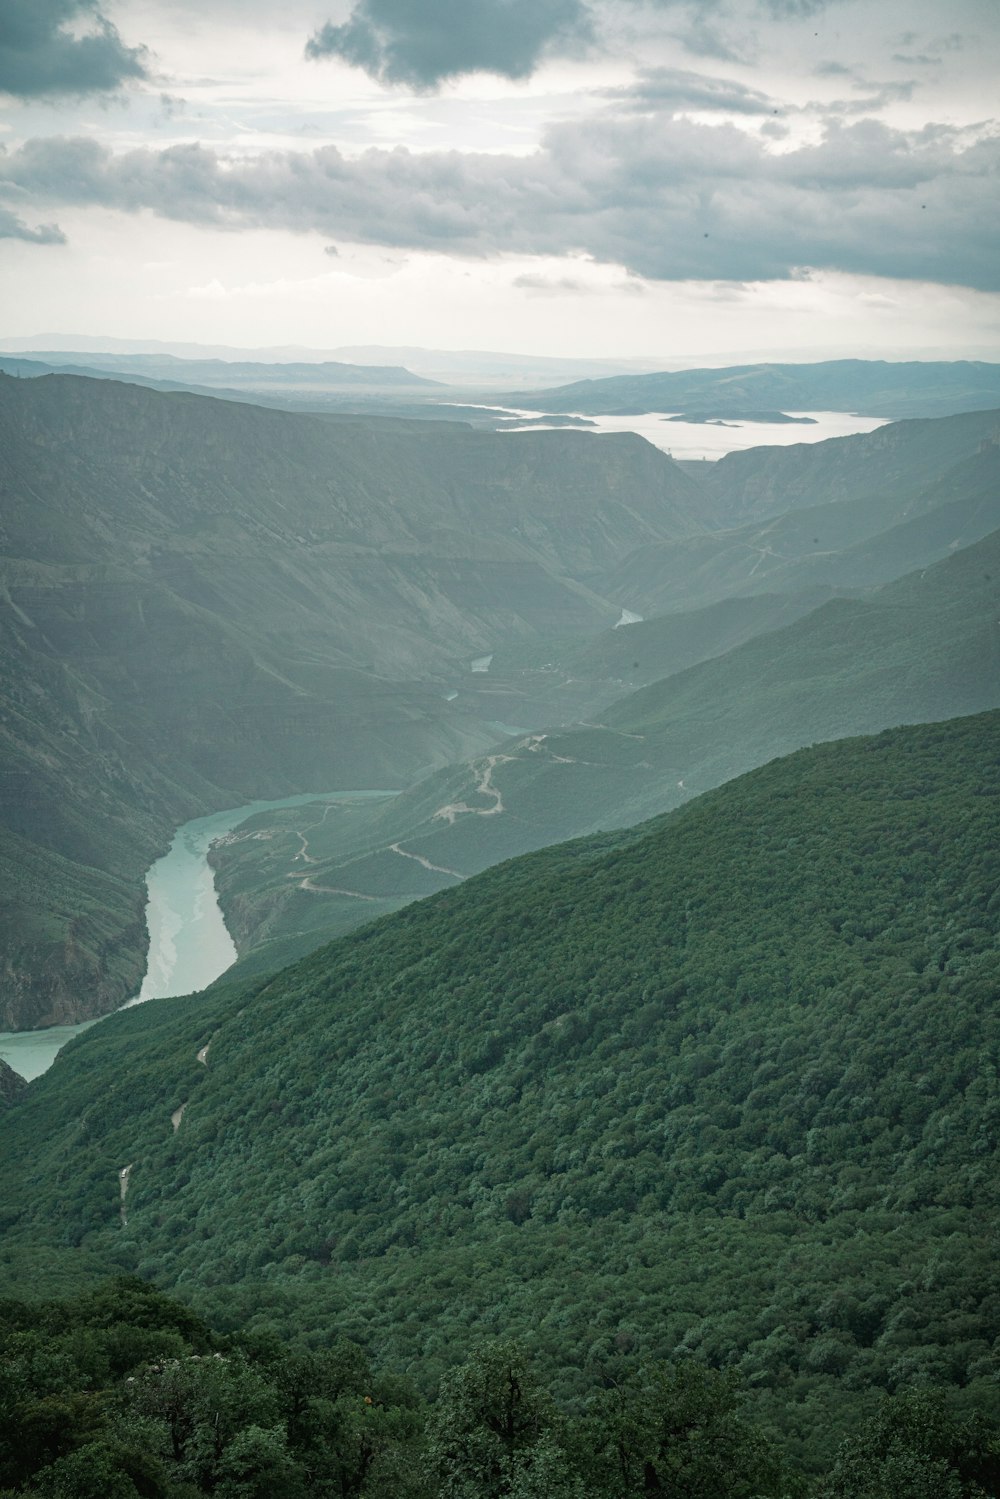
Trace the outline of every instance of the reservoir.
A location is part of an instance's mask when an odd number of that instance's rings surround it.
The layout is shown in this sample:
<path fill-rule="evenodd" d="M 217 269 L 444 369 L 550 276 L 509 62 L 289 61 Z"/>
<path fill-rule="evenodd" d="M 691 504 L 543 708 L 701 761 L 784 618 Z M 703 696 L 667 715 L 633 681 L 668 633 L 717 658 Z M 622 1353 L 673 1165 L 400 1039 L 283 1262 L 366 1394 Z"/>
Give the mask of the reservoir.
<path fill-rule="evenodd" d="M 602 433 L 635 432 L 676 459 L 691 460 L 715 460 L 731 452 L 762 446 L 787 446 L 870 432 L 887 423 L 886 418 L 844 412 L 788 411 L 789 416 L 808 419 L 808 423 L 775 424 L 733 417 L 718 424 L 678 420 L 671 412 L 653 412 L 631 415 L 574 413 L 590 424 L 590 430 Z M 545 430 L 544 414 L 517 408 L 498 408 L 507 415 L 527 417 L 532 421 L 531 430 Z M 511 426 L 508 431 L 530 430 Z"/>
<path fill-rule="evenodd" d="M 213 871 L 206 857 L 212 843 L 257 813 L 316 802 L 393 795 L 384 791 L 347 791 L 336 793 L 308 793 L 274 801 L 260 801 L 195 819 L 179 827 L 167 854 L 153 864 L 147 874 L 147 923 L 149 942 L 146 974 L 139 992 L 122 1009 L 152 999 L 194 993 L 206 987 L 230 967 L 237 955 L 217 900 Z M 48 1069 L 62 1044 L 100 1021 L 27 1032 L 0 1033 L 0 1057 L 28 1081 Z"/>

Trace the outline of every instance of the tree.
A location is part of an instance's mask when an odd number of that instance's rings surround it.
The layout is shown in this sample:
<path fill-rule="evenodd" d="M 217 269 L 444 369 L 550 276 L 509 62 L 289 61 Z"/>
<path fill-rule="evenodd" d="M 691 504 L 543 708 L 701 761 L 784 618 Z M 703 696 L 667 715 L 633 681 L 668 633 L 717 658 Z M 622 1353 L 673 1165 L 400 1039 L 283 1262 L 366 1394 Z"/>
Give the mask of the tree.
<path fill-rule="evenodd" d="M 517 1343 L 501 1342 L 481 1346 L 464 1366 L 446 1374 L 428 1424 L 427 1470 L 439 1499 L 571 1499 L 582 1492 L 565 1453 L 559 1417 L 546 1393 L 537 1386 L 529 1371 L 526 1351 Z"/>
<path fill-rule="evenodd" d="M 658 1366 L 601 1394 L 583 1425 L 582 1439 L 593 1451 L 596 1483 L 612 1499 L 630 1499 L 634 1496 L 669 1495 L 671 1499 L 775 1499 L 789 1491 L 789 1479 L 772 1444 L 743 1416 L 738 1382 L 733 1375 L 691 1362 L 672 1368 Z"/>
<path fill-rule="evenodd" d="M 859 1433 L 842 1444 L 831 1473 L 820 1489 L 820 1499 L 928 1499 L 979 1499 L 1000 1489 L 1000 1444 L 997 1429 L 978 1414 L 961 1420 L 948 1410 L 943 1390 L 917 1388 L 886 1399 L 878 1412 L 863 1425 Z"/>

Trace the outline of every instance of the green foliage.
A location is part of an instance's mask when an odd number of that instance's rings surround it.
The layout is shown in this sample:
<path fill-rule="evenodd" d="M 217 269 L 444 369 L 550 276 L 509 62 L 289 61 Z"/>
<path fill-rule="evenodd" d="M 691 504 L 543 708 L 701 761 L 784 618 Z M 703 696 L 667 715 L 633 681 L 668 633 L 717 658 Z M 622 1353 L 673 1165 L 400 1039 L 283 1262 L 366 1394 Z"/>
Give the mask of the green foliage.
<path fill-rule="evenodd" d="M 550 1400 L 532 1378 L 525 1349 L 511 1343 L 497 1343 L 483 1347 L 467 1364 L 446 1374 L 428 1425 L 426 1464 L 433 1492 L 446 1499 L 564 1499 L 573 1499 L 582 1492 L 560 1443 L 560 1423 Z"/>
<path fill-rule="evenodd" d="M 594 1470 L 603 1492 L 630 1499 L 652 1494 L 681 1494 L 693 1499 L 780 1499 L 798 1486 L 786 1471 L 778 1449 L 744 1416 L 742 1392 L 732 1370 L 722 1373 L 689 1361 L 674 1368 L 660 1366 L 613 1385 L 596 1398 L 582 1424 L 586 1444 L 595 1450 Z"/>
<path fill-rule="evenodd" d="M 877 1414 L 841 1446 L 829 1477 L 819 1486 L 820 1499 L 914 1499 L 979 1499 L 996 1492 L 1000 1481 L 1000 1449 L 995 1428 L 981 1415 L 959 1420 L 948 1404 L 944 1392 L 938 1389 L 918 1389 L 885 1400 Z"/>
<path fill-rule="evenodd" d="M 787 1424 L 793 1460 L 817 1463 L 865 1413 L 868 1390 L 904 1390 L 926 1379 L 958 1387 L 966 1414 L 987 1402 L 996 1376 L 994 1274 L 998 932 L 1000 921 L 1000 765 L 996 714 L 802 751 L 710 794 L 646 828 L 553 849 L 499 868 L 354 934 L 271 980 L 223 984 L 199 998 L 138 1007 L 86 1034 L 0 1121 L 7 1172 L 6 1284 L 32 1256 L 35 1284 L 109 1262 L 175 1288 L 225 1328 L 295 1328 L 319 1351 L 335 1329 L 407 1368 L 416 1358 L 427 1390 L 463 1356 L 471 1337 L 518 1336 L 539 1357 L 557 1399 L 580 1400 L 595 1376 L 618 1382 L 629 1359 L 739 1366 L 758 1416 Z M 131 1161 L 127 1228 L 121 1224 L 118 1169 Z"/>

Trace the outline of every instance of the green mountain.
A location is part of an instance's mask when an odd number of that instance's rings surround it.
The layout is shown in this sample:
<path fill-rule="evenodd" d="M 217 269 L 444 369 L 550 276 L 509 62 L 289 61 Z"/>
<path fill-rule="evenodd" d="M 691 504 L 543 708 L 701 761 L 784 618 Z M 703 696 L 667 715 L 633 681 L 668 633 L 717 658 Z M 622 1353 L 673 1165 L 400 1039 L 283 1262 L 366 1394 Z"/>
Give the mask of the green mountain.
<path fill-rule="evenodd" d="M 996 406 L 1000 397 L 1000 365 L 969 361 L 939 362 L 838 360 L 804 364 L 763 364 L 606 377 L 532 392 L 516 391 L 507 398 L 510 404 L 536 410 L 623 414 L 663 411 L 717 419 L 746 417 L 756 411 L 846 410 L 893 418 L 945 415 Z"/>
<path fill-rule="evenodd" d="M 959 1387 L 966 1410 L 995 1400 L 996 1060 L 1000 1039 L 995 970 L 1000 923 L 1000 713 L 809 748 L 750 773 L 643 827 L 520 858 L 353 934 L 267 981 L 220 983 L 200 996 L 122 1011 L 77 1040 L 0 1120 L 5 1176 L 4 1276 L 41 1294 L 120 1267 L 177 1290 L 228 1328 L 285 1326 L 323 1343 L 335 1327 L 430 1381 L 479 1334 L 523 1336 L 566 1395 L 615 1380 L 633 1355 L 735 1366 L 771 1416 L 779 1399 L 795 1439 L 818 1460 L 879 1389 L 902 1390 L 927 1379 Z"/>
<path fill-rule="evenodd" d="M 245 962 L 262 969 L 301 955 L 322 939 L 521 852 L 597 830 L 636 823 L 773 757 L 819 740 L 1000 707 L 1000 530 L 978 544 L 858 599 L 833 599 L 784 628 L 758 634 L 739 646 L 620 698 L 594 721 L 516 736 L 464 765 L 446 767 L 377 808 L 297 810 L 254 819 L 215 852 L 220 898 Z"/>
<path fill-rule="evenodd" d="M 503 437 L 452 428 L 295 415 L 110 382 L 54 375 L 34 380 L 0 379 L 0 684 L 4 705 L 0 726 L 0 863 L 6 876 L 1 908 L 0 1027 L 23 1027 L 101 1014 L 133 993 L 143 965 L 143 873 L 178 823 L 200 812 L 305 790 L 404 785 L 433 767 L 486 747 L 496 736 L 474 709 L 448 702 L 446 682 L 457 661 L 539 633 L 595 631 L 619 612 L 599 591 L 599 579 L 633 548 L 711 524 L 711 502 L 670 460 L 638 439 L 606 440 L 556 432 Z"/>

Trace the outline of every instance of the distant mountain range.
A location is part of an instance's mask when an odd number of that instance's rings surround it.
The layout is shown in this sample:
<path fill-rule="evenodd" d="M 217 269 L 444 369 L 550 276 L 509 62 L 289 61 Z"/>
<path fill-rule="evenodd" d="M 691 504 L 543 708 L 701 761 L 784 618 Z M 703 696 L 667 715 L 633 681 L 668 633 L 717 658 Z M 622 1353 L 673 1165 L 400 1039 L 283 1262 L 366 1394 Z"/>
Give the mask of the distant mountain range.
<path fill-rule="evenodd" d="M 271 388 L 323 388 L 343 386 L 383 387 L 394 386 L 431 388 L 440 383 L 414 374 L 401 366 L 365 365 L 329 361 L 290 362 L 233 361 L 218 359 L 183 358 L 165 354 L 116 354 L 92 353 L 86 355 L 86 367 L 127 376 L 133 374 L 153 378 L 181 380 L 207 387 L 214 386 L 265 390 Z M 80 358 L 56 351 L 42 351 L 32 357 L 54 369 L 74 365 L 79 373 Z M 32 361 L 21 361 L 23 367 Z"/>
<path fill-rule="evenodd" d="M 761 410 L 792 412 L 818 410 L 853 411 L 875 416 L 896 418 L 945 415 L 1000 405 L 1000 365 L 968 361 L 889 362 L 846 359 L 809 364 L 764 364 L 619 376 L 581 381 L 552 389 L 510 392 L 510 402 L 532 410 L 577 413 L 634 414 L 654 411 L 687 413 L 696 417 L 739 418 Z"/>
<path fill-rule="evenodd" d="M 238 350 L 225 351 L 226 357 L 200 357 L 196 346 L 138 349 L 33 349 L 20 352 L 10 346 L 34 340 L 7 340 L 11 351 L 0 355 L 0 372 L 24 376 L 53 372 L 121 378 L 162 390 L 185 390 L 290 409 L 351 410 L 429 419 L 456 418 L 499 430 L 507 419 L 499 408 L 505 404 L 549 414 L 631 415 L 658 411 L 676 413 L 693 422 L 757 421 L 789 423 L 789 411 L 818 410 L 847 411 L 895 419 L 944 415 L 994 408 L 1000 403 L 1000 365 L 975 362 L 897 362 L 850 360 L 795 364 L 767 364 L 662 372 L 628 370 L 627 363 L 530 359 L 487 353 L 448 353 L 409 348 L 358 347 L 336 352 L 351 356 L 351 362 L 316 357 L 288 358 L 297 351 L 259 351 L 273 357 L 248 359 Z M 539 378 L 561 383 L 568 375 L 595 376 L 533 389 Z M 529 389 L 504 389 L 505 381 L 516 380 Z M 421 374 L 405 366 L 419 363 Z"/>

